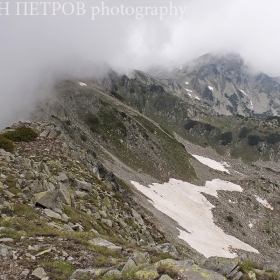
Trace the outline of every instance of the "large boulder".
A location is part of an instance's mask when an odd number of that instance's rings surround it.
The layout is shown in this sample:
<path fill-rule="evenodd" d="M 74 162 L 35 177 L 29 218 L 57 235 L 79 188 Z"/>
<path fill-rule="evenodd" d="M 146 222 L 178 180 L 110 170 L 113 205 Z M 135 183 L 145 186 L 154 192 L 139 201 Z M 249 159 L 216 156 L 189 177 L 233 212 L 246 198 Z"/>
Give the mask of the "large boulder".
<path fill-rule="evenodd" d="M 70 280 L 73 279 L 90 279 L 90 277 L 92 277 L 96 276 L 97 269 L 91 268 L 87 269 L 78 269 L 71 275 Z"/>
<path fill-rule="evenodd" d="M 108 249 L 116 251 L 121 251 L 122 249 L 123 248 L 114 244 L 113 243 L 101 238 L 95 238 L 91 240 L 88 242 L 92 245 L 98 246 L 105 247 Z"/>
<path fill-rule="evenodd" d="M 141 270 L 137 271 L 135 274 L 135 278 L 141 280 L 153 280 L 158 279 L 159 275 L 156 267 L 154 266 L 149 266 Z"/>
<path fill-rule="evenodd" d="M 141 252 L 137 251 L 133 253 L 132 260 L 136 263 L 137 267 L 139 265 L 145 264 L 149 264 L 150 262 L 150 258 L 148 253 L 146 252 Z"/>
<path fill-rule="evenodd" d="M 239 268 L 239 260 L 237 259 L 230 259 L 218 257 L 209 257 L 205 262 L 203 266 L 208 269 L 212 270 L 221 274 L 225 276 L 227 276 L 231 274 L 236 271 L 236 273 L 238 272 Z"/>
<path fill-rule="evenodd" d="M 89 192 L 93 191 L 92 190 L 92 184 L 88 183 L 89 182 L 82 181 L 75 179 L 74 182 L 74 184 L 77 189 Z"/>
<path fill-rule="evenodd" d="M 155 266 L 162 271 L 167 270 L 171 271 L 182 279 L 203 280 L 207 279 L 212 280 L 225 280 L 224 276 L 216 272 L 205 269 L 202 268 L 195 264 L 192 260 L 176 261 L 172 259 L 165 259 L 155 263 Z"/>
<path fill-rule="evenodd" d="M 165 243 L 163 244 L 159 244 L 155 246 L 156 250 L 160 252 L 167 253 L 172 256 L 175 257 L 179 257 L 180 255 L 176 248 L 171 244 L 169 243 Z"/>

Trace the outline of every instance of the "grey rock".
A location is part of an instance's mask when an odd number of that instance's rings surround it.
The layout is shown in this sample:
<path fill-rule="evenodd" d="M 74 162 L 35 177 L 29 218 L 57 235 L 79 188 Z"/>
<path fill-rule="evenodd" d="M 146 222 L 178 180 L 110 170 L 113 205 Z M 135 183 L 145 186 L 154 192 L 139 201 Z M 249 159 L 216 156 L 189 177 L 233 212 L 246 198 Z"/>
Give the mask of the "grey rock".
<path fill-rule="evenodd" d="M 74 184 L 77 189 L 86 191 L 91 192 L 92 190 L 92 186 L 91 184 L 84 181 L 80 181 L 76 179 L 74 180 Z"/>
<path fill-rule="evenodd" d="M 234 275 L 232 279 L 233 280 L 239 280 L 243 277 L 243 273 L 240 271 Z"/>
<path fill-rule="evenodd" d="M 33 271 L 31 275 L 36 277 L 38 279 L 42 279 L 46 277 L 47 275 L 43 268 L 41 267 L 36 268 L 34 271 Z"/>
<path fill-rule="evenodd" d="M 49 209 L 44 209 L 44 212 L 48 217 L 53 218 L 60 220 L 62 220 L 61 215 Z"/>
<path fill-rule="evenodd" d="M 132 270 L 136 268 L 137 266 L 133 259 L 129 259 L 124 266 L 122 270 L 122 273 L 128 270 Z"/>
<path fill-rule="evenodd" d="M 136 251 L 135 253 L 134 251 L 132 258 L 138 267 L 138 265 L 146 264 L 149 264 L 150 262 L 150 258 L 148 253 L 146 252 L 142 252 Z"/>
<path fill-rule="evenodd" d="M 48 188 L 46 186 L 42 185 L 42 183 L 38 180 L 37 179 L 35 180 L 31 183 L 29 187 L 34 193 L 38 193 L 43 192 L 48 190 Z"/>
<path fill-rule="evenodd" d="M 111 220 L 107 219 L 101 219 L 101 222 L 109 226 L 110 227 L 112 227 L 113 224 Z"/>
<path fill-rule="evenodd" d="M 116 245 L 104 239 L 100 238 L 95 238 L 91 240 L 90 239 L 89 243 L 96 246 L 100 246 L 105 247 L 111 250 L 118 251 L 122 250 L 122 247 Z"/>
<path fill-rule="evenodd" d="M 9 198 L 13 198 L 15 195 L 9 191 L 8 190 L 4 190 L 4 192 Z"/>
<path fill-rule="evenodd" d="M 166 275 L 162 275 L 159 279 L 160 280 L 172 280 L 172 278 L 165 274 Z"/>
<path fill-rule="evenodd" d="M 96 275 L 97 269 L 89 268 L 87 269 L 78 269 L 70 276 L 70 280 L 73 279 L 85 279 L 85 278 L 87 279 L 91 277 L 98 276 Z"/>
<path fill-rule="evenodd" d="M 90 231 L 97 235 L 99 235 L 99 232 L 97 230 L 93 229 L 90 230 Z"/>
<path fill-rule="evenodd" d="M 62 184 L 60 184 L 60 191 L 62 195 L 61 198 L 60 196 L 62 202 L 68 205 L 71 205 L 72 200 L 71 198 L 73 197 L 73 193 L 71 189 L 68 185 Z"/>
<path fill-rule="evenodd" d="M 51 130 L 50 129 L 46 129 L 38 136 L 43 137 L 47 137 L 49 134 Z"/>
<path fill-rule="evenodd" d="M 19 279 L 22 280 L 26 279 L 28 276 L 30 272 L 30 270 L 28 269 L 24 269 L 19 276 Z"/>
<path fill-rule="evenodd" d="M 62 207 L 61 199 L 60 198 L 62 195 L 60 191 L 56 191 L 52 192 L 49 191 L 40 193 L 34 195 L 36 199 L 36 200 L 35 204 L 44 208 L 52 209 L 53 210 L 56 208 L 61 209 Z"/>
<path fill-rule="evenodd" d="M 279 266 L 275 263 L 271 262 L 265 262 L 264 265 L 263 269 L 264 268 L 266 270 L 277 271 L 279 270 Z"/>
<path fill-rule="evenodd" d="M 87 194 L 88 196 L 88 193 L 83 191 L 75 191 L 75 193 L 78 198 L 82 198 L 86 196 Z"/>
<path fill-rule="evenodd" d="M 0 245 L 0 256 L 4 258 L 8 258 L 11 254 L 10 248 L 11 250 L 11 248 L 5 245 L 1 244 Z"/>
<path fill-rule="evenodd" d="M 0 238 L 0 243 L 12 242 L 15 241 L 11 238 Z"/>
<path fill-rule="evenodd" d="M 135 278 L 141 280 L 153 280 L 158 279 L 159 275 L 155 266 L 149 266 L 141 270 L 136 272 L 135 274 Z"/>
<path fill-rule="evenodd" d="M 83 232 L 84 230 L 83 226 L 77 223 L 74 225 L 70 227 L 75 231 L 79 232 Z"/>
<path fill-rule="evenodd" d="M 61 182 L 66 183 L 68 182 L 68 177 L 65 173 L 61 172 L 60 171 L 59 175 L 54 177 L 56 180 Z"/>
<path fill-rule="evenodd" d="M 156 250 L 164 253 L 167 253 L 174 257 L 179 257 L 180 255 L 176 248 L 171 244 L 169 243 L 165 243 L 163 244 L 159 244 L 156 246 Z"/>
<path fill-rule="evenodd" d="M 113 276 L 117 276 L 121 274 L 122 273 L 118 270 L 110 270 L 104 274 L 104 277 Z"/>
<path fill-rule="evenodd" d="M 231 259 L 216 257 L 209 257 L 205 262 L 203 266 L 204 267 L 213 271 L 218 272 L 226 276 L 227 275 L 231 274 L 231 272 L 233 272 L 238 265 L 239 262 L 238 259 Z"/>
<path fill-rule="evenodd" d="M 51 129 L 51 130 L 47 137 L 52 139 L 57 137 L 58 135 L 58 133 L 56 129 Z"/>
<path fill-rule="evenodd" d="M 137 222 L 141 225 L 144 226 L 145 224 L 140 214 L 133 209 L 132 208 L 132 213 Z"/>
<path fill-rule="evenodd" d="M 62 230 L 65 231 L 75 231 L 68 225 L 64 224 Z"/>
<path fill-rule="evenodd" d="M 202 268 L 195 264 L 194 264 L 192 260 L 176 261 L 172 259 L 166 259 L 160 261 L 156 263 L 155 264 L 156 267 L 167 267 L 172 270 L 182 279 L 203 280 L 207 279 L 216 280 L 224 280 L 225 278 L 224 276 L 211 270 L 207 270 Z"/>

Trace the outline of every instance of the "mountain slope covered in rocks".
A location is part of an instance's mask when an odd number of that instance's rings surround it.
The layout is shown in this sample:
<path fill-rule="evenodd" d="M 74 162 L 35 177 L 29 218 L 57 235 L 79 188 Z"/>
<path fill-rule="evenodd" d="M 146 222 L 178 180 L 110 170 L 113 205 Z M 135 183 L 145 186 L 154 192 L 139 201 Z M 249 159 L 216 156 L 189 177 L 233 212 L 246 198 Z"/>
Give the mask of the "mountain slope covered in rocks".
<path fill-rule="evenodd" d="M 120 75 L 110 70 L 107 76 L 99 79 L 71 80 L 61 80 L 30 115 L 31 121 L 17 123 L 0 132 L 0 243 L 0 257 L 3 265 L 0 269 L 0 278 L 5 279 L 207 279 L 280 279 L 279 260 L 280 246 L 279 241 L 280 169 L 277 162 L 279 158 L 280 129 L 278 116 L 264 118 L 237 116 L 222 116 L 202 101 L 180 96 L 182 85 L 178 82 L 161 80 L 139 71 L 134 71 L 133 76 Z M 259 253 L 230 249 L 239 256 L 231 259 L 212 256 L 208 258 L 178 237 L 183 229 L 189 235 L 187 221 L 183 228 L 179 222 L 155 208 L 155 201 L 137 190 L 132 182 L 138 182 L 144 189 L 155 183 L 159 186 L 172 178 L 190 183 L 201 190 L 201 200 L 210 207 L 210 216 L 193 217 L 202 221 L 207 218 L 226 233 L 255 248 Z M 230 192 L 219 189 L 217 196 L 203 190 L 204 183 L 215 179 L 239 185 L 243 192 Z M 213 163 L 227 168 L 220 170 L 213 167 Z M 160 197 L 160 189 L 154 189 L 155 194 Z M 178 201 L 167 201 L 171 206 Z M 211 159 L 212 164 L 204 164 Z"/>

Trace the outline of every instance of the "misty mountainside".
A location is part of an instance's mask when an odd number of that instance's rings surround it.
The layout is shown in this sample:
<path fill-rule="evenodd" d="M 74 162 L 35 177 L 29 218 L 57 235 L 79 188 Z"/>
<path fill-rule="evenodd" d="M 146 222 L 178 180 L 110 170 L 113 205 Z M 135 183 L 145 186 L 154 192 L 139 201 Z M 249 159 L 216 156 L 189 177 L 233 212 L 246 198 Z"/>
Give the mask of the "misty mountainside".
<path fill-rule="evenodd" d="M 103 80 L 99 82 L 108 92 L 134 108 L 144 115 L 155 121 L 172 134 L 176 133 L 191 142 L 205 147 L 209 146 L 213 148 L 220 154 L 228 154 L 235 158 L 240 158 L 246 161 L 255 161 L 259 159 L 276 161 L 279 159 L 280 129 L 280 118 L 277 116 L 271 116 L 260 118 L 253 116 L 243 116 L 238 114 L 224 115 L 219 114 L 208 104 L 203 103 L 199 100 L 187 97 L 181 94 L 182 86 L 175 80 L 169 80 L 157 79 L 146 73 L 139 71 L 134 71 L 130 76 L 124 75 L 119 75 L 112 71 Z"/>
<path fill-rule="evenodd" d="M 179 84 L 182 90 L 178 91 L 178 94 L 190 98 L 199 100 L 203 103 L 207 104 L 213 108 L 217 113 L 225 115 L 238 114 L 245 116 L 249 116 L 256 115 L 261 116 L 280 115 L 280 89 L 279 78 L 270 77 L 264 73 L 252 69 L 252 67 L 248 66 L 240 55 L 235 53 L 219 54 L 213 54 L 209 53 L 202 56 L 174 70 L 168 71 L 159 68 L 149 71 L 155 76 L 169 84 L 171 80 Z"/>
<path fill-rule="evenodd" d="M 9 279 L 203 279 L 245 279 L 251 275 L 263 279 L 274 279 L 280 272 L 278 258 L 280 250 L 279 233 L 280 170 L 276 163 L 279 145 L 278 136 L 279 123 L 276 117 L 260 119 L 239 116 L 221 117 L 207 105 L 202 105 L 197 101 L 187 102 L 172 92 L 169 86 L 145 73 L 136 70 L 130 77 L 110 71 L 107 76 L 99 79 L 71 79 L 58 81 L 51 91 L 30 114 L 30 122 L 14 124 L 2 131 L 0 137 L 1 153 L 0 202 L 1 258 L 3 264 L 0 275 Z M 218 196 L 203 193 L 202 204 L 211 205 L 208 216 L 195 216 L 197 220 L 208 222 L 213 220 L 217 228 L 253 248 L 255 252 L 227 247 L 236 257 L 228 258 L 213 256 L 208 258 L 179 236 L 182 229 L 188 233 L 188 225 L 184 229 L 178 222 L 154 207 L 153 200 L 136 189 L 132 182 L 137 182 L 149 188 L 150 184 L 167 182 L 172 178 L 201 186 L 202 193 L 205 182 L 217 179 L 238 184 L 243 192 L 218 191 Z M 193 155 L 199 155 L 226 164 L 228 171 L 220 171 L 199 161 Z M 248 164 L 239 158 L 245 159 L 244 151 L 253 157 Z M 242 146 L 236 159 L 229 153 Z M 166 209 L 171 207 L 178 201 L 165 201 Z M 201 236 L 199 242 L 205 244 L 207 236 Z M 252 161 L 265 157 L 270 161 Z M 253 135 L 258 136 L 262 141 L 255 141 Z"/>

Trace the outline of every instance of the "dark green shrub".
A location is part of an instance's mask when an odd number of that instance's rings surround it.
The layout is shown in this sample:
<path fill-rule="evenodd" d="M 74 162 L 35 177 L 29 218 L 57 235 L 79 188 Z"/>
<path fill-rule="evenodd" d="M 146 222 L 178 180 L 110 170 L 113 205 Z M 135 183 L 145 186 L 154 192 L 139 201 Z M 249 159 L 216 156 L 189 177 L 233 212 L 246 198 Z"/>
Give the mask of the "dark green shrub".
<path fill-rule="evenodd" d="M 121 96 L 121 95 L 114 91 L 110 91 L 110 94 L 119 100 L 123 102 L 126 100 Z"/>
<path fill-rule="evenodd" d="M 127 118 L 127 114 L 124 112 L 120 112 L 120 114 L 123 118 Z"/>
<path fill-rule="evenodd" d="M 264 141 L 260 136 L 256 135 L 249 135 L 248 138 L 248 144 L 252 146 L 255 146 L 259 144 L 259 142 L 263 142 Z"/>
<path fill-rule="evenodd" d="M 92 132 L 97 132 L 98 130 L 99 124 L 99 120 L 94 114 L 90 113 L 86 116 L 85 121 L 86 123 L 89 127 Z"/>
<path fill-rule="evenodd" d="M 87 139 L 86 135 L 82 134 L 80 134 L 80 137 L 82 141 L 86 142 L 87 140 Z"/>
<path fill-rule="evenodd" d="M 229 145 L 232 141 L 232 132 L 226 132 L 221 134 L 220 139 L 222 145 Z"/>
<path fill-rule="evenodd" d="M 227 219 L 229 222 L 233 222 L 233 217 L 229 215 L 228 217 L 227 215 Z"/>
<path fill-rule="evenodd" d="M 247 127 L 242 127 L 242 128 L 239 134 L 239 138 L 246 138 L 248 134 L 250 131 Z"/>
<path fill-rule="evenodd" d="M 3 137 L 4 136 L 0 135 L 0 148 L 3 149 L 8 152 L 13 152 L 14 148 L 14 145 L 12 141 Z"/>
<path fill-rule="evenodd" d="M 36 139 L 38 136 L 36 132 L 32 129 L 28 127 L 23 126 L 18 128 L 13 131 L 9 131 L 5 133 L 2 134 L 3 137 L 12 141 L 17 142 L 28 142 L 36 140 Z"/>
<path fill-rule="evenodd" d="M 275 144 L 279 142 L 280 142 L 280 134 L 278 133 L 271 133 L 273 134 L 269 134 L 266 138 L 267 142 L 270 144 Z"/>
<path fill-rule="evenodd" d="M 121 132 L 125 137 L 127 134 L 127 130 L 126 126 L 122 123 L 121 122 L 117 122 L 116 125 L 117 127 Z"/>
<path fill-rule="evenodd" d="M 211 125 L 206 123 L 207 124 L 204 124 L 205 129 L 209 132 L 214 129 L 215 129 L 215 127 Z"/>
<path fill-rule="evenodd" d="M 186 130 L 189 130 L 193 128 L 199 124 L 199 122 L 197 121 L 191 120 L 187 122 L 184 127 L 185 127 Z"/>

